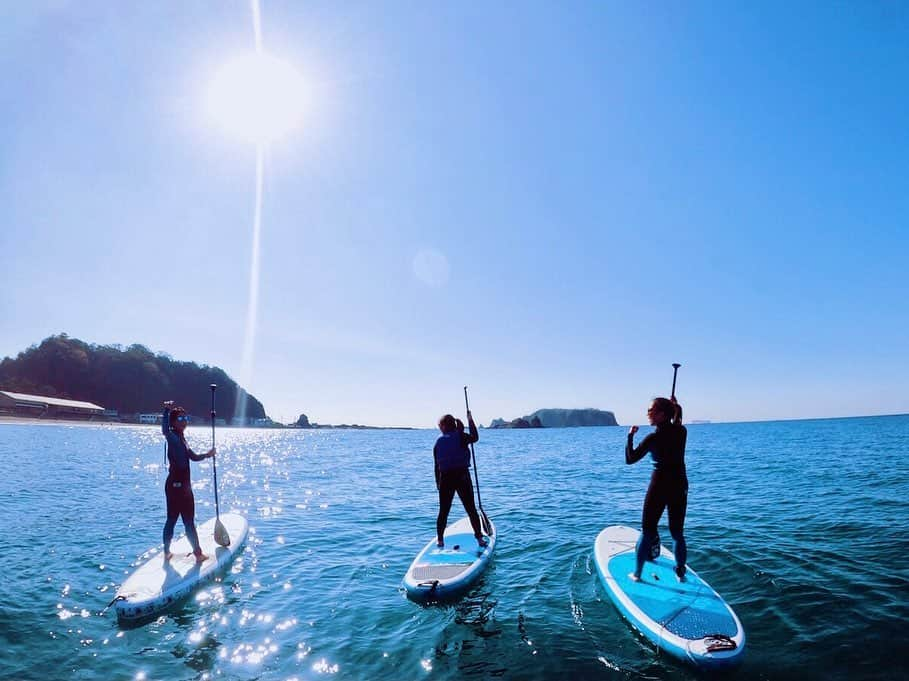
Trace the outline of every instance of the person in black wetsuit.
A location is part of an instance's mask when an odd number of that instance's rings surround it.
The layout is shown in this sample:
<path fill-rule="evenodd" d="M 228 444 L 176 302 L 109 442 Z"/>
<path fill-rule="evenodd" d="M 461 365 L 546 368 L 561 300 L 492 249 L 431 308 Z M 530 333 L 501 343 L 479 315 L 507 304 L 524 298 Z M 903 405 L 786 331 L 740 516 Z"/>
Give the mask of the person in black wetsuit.
<path fill-rule="evenodd" d="M 634 464 L 650 452 L 653 463 L 653 471 L 644 502 L 642 517 L 642 531 L 636 546 L 636 570 L 629 576 L 635 581 L 640 581 L 645 560 L 649 557 L 654 542 L 658 540 L 657 526 L 664 510 L 668 508 L 669 529 L 674 541 L 674 550 L 676 561 L 676 575 L 680 582 L 685 580 L 687 547 L 684 536 L 684 524 L 687 507 L 688 483 L 684 458 L 687 439 L 687 430 L 682 424 L 682 409 L 676 400 L 659 397 L 654 399 L 647 413 L 650 424 L 656 427 L 656 431 L 647 435 L 638 447 L 634 447 L 633 439 L 639 428 L 635 425 L 629 429 L 625 451 L 626 464 Z"/>
<path fill-rule="evenodd" d="M 487 541 L 483 536 L 479 515 L 474 501 L 473 488 L 469 470 L 470 462 L 470 454 L 469 445 L 478 441 L 479 434 L 471 414 L 468 410 L 469 433 L 463 432 L 463 423 L 459 429 L 457 420 L 448 413 L 439 420 L 439 428 L 442 434 L 437 440 L 433 449 L 436 483 L 439 494 L 439 512 L 437 518 L 437 543 L 439 547 L 444 547 L 444 532 L 454 496 L 456 492 L 469 517 L 478 544 L 481 548 L 487 546 Z"/>
<path fill-rule="evenodd" d="M 172 408 L 173 402 L 164 402 L 164 409 L 162 419 L 162 430 L 167 442 L 167 456 L 169 464 L 169 470 L 165 485 L 167 512 L 167 518 L 163 531 L 163 541 L 166 561 L 172 558 L 170 547 L 177 519 L 181 517 L 190 543 L 197 561 L 202 562 L 208 558 L 201 550 L 194 521 L 194 498 L 191 486 L 189 460 L 198 461 L 215 456 L 215 448 L 202 455 L 198 455 L 188 447 L 184 434 L 189 418 L 182 407 Z"/>

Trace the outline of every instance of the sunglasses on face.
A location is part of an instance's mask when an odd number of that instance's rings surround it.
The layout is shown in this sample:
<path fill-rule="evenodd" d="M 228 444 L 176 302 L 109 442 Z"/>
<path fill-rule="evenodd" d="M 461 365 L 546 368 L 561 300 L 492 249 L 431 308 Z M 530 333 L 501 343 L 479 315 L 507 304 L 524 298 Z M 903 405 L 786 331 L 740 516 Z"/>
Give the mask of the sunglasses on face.
<path fill-rule="evenodd" d="M 176 417 L 176 421 L 180 422 L 184 422 L 188 423 L 190 421 L 190 417 L 186 415 L 181 415 Z"/>

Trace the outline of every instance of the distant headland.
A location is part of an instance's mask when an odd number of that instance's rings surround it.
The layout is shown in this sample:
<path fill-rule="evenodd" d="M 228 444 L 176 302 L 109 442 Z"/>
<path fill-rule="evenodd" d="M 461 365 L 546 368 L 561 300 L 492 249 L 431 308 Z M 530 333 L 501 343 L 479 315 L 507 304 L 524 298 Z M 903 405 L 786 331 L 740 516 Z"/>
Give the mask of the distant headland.
<path fill-rule="evenodd" d="M 12 415 L 21 416 L 71 418 L 83 417 L 90 420 L 148 423 L 161 414 L 163 400 L 176 400 L 194 420 L 210 422 L 211 402 L 207 386 L 217 384 L 217 423 L 242 425 L 265 425 L 270 421 L 261 402 L 242 388 L 220 368 L 177 360 L 164 353 L 156 354 L 140 343 L 127 346 L 90 344 L 62 333 L 30 347 L 13 358 L 4 358 L 0 363 L 0 389 L 33 397 L 51 398 L 43 403 L 38 399 L 20 400 L 7 407 Z M 59 400 L 86 402 L 94 408 L 84 415 Z M 245 404 L 245 414 L 241 417 L 237 410 Z"/>
<path fill-rule="evenodd" d="M 344 424 L 336 425 L 310 424 L 304 414 L 294 424 L 282 424 L 269 418 L 262 403 L 240 386 L 221 368 L 172 359 L 168 354 L 153 352 L 139 343 L 127 346 L 90 344 L 61 333 L 29 347 L 14 358 L 7 357 L 0 360 L 0 416 L 47 420 L 53 419 L 147 424 L 160 423 L 163 400 L 176 400 L 196 422 L 211 423 L 211 406 L 208 385 L 217 384 L 216 424 L 225 425 L 282 428 L 287 427 L 372 429 L 377 427 Z"/>
<path fill-rule="evenodd" d="M 504 428 L 557 428 L 603 426 L 618 426 L 613 412 L 591 408 L 579 409 L 569 409 L 547 408 L 538 410 L 527 416 L 520 417 L 509 421 L 502 419 L 495 419 L 490 423 L 489 428 L 497 429 Z"/>

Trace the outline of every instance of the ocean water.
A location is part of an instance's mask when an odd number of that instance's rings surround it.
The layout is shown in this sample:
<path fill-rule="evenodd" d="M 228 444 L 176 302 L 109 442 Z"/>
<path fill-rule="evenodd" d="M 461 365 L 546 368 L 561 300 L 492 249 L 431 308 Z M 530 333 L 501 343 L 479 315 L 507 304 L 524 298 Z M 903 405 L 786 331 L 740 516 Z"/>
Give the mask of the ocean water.
<path fill-rule="evenodd" d="M 651 466 L 623 464 L 623 427 L 520 431 L 482 431 L 476 450 L 483 504 L 500 532 L 494 563 L 474 589 L 455 605 L 422 607 L 407 601 L 401 588 L 403 573 L 433 532 L 436 504 L 431 453 L 435 431 L 284 431 L 220 429 L 218 475 L 221 509 L 246 513 L 252 529 L 248 545 L 225 578 L 153 622 L 130 628 L 119 627 L 112 609 L 101 614 L 142 553 L 159 543 L 164 516 L 164 444 L 156 428 L 0 424 L 0 515 L 3 535 L 0 557 L 0 678 L 7 679 L 617 679 L 696 679 L 699 674 L 657 653 L 624 623 L 600 586 L 592 561 L 593 542 L 601 528 L 613 524 L 637 525 Z M 909 416 L 867 418 L 689 426 L 688 464 L 691 487 L 686 531 L 690 564 L 733 606 L 747 631 L 747 658 L 733 676 L 744 679 L 909 679 L 909 467 Z M 211 466 L 192 464 L 199 521 L 214 515 Z M 208 449 L 210 431 L 200 426 L 188 429 L 188 440 L 198 450 Z M 452 520 L 462 515 L 456 500 Z"/>

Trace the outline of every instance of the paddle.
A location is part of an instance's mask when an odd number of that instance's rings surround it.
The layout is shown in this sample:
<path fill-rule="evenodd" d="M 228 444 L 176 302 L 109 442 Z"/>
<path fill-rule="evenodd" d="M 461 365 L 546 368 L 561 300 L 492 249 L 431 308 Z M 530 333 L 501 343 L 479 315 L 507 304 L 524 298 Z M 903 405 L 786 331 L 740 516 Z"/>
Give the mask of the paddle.
<path fill-rule="evenodd" d="M 212 457 L 216 511 L 216 520 L 214 528 L 214 538 L 217 544 L 224 547 L 230 546 L 231 541 L 227 530 L 220 520 L 219 515 L 218 485 L 217 481 L 216 454 Z M 212 449 L 215 450 L 215 393 L 217 386 L 216 384 L 210 384 L 211 396 L 211 416 L 212 438 Z"/>
<path fill-rule="evenodd" d="M 481 516 L 483 531 L 488 535 L 492 535 L 492 525 L 486 513 L 483 509 L 478 478 L 477 467 L 476 463 L 474 445 L 470 442 L 471 457 L 472 455 L 475 483 L 479 509 Z M 464 386 L 465 405 L 468 415 L 468 422 L 470 413 L 467 391 L 467 386 Z"/>
<path fill-rule="evenodd" d="M 673 376 L 673 380 L 671 394 L 671 398 L 674 398 L 675 396 L 676 379 L 678 370 L 682 364 L 676 363 L 672 364 L 674 371 Z M 681 411 L 680 407 L 676 406 L 676 420 L 681 424 Z"/>

